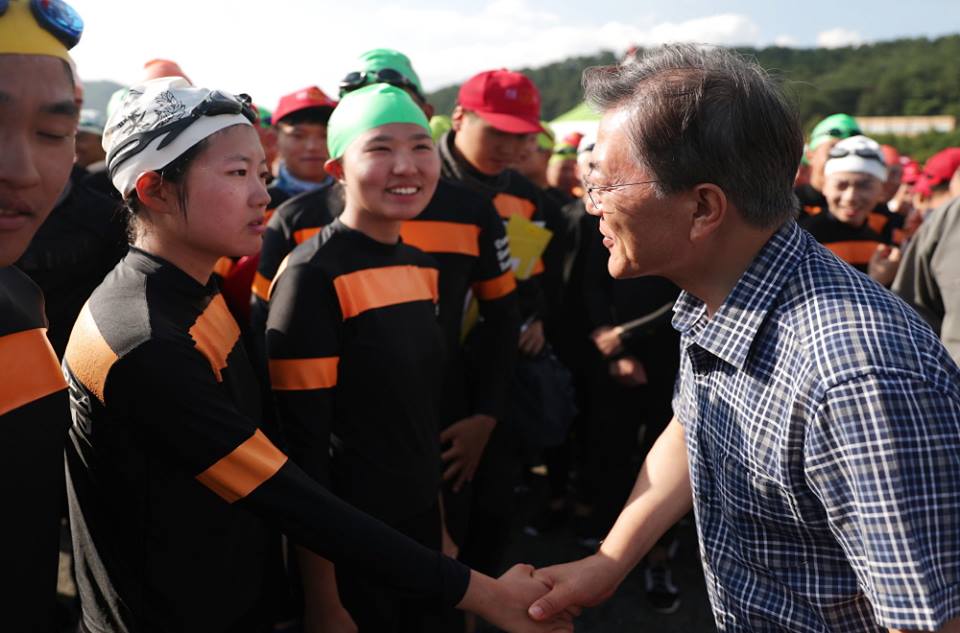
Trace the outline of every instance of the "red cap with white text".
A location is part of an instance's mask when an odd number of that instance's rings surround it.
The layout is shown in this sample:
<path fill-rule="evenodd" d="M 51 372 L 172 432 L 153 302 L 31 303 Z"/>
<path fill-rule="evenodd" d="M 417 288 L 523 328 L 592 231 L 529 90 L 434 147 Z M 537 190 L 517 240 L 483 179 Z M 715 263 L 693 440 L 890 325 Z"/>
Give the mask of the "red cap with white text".
<path fill-rule="evenodd" d="M 473 112 L 492 126 L 502 131 L 516 134 L 539 133 L 543 131 L 540 121 L 540 94 L 533 82 L 521 73 L 502 69 L 482 72 L 472 77 L 460 87 L 458 102 L 463 109 Z"/>

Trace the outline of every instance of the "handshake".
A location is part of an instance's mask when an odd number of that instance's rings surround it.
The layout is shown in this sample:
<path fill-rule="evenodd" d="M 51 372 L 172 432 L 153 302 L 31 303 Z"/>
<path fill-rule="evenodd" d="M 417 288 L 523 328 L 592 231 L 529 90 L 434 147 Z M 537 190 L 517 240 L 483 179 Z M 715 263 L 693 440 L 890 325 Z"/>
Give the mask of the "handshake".
<path fill-rule="evenodd" d="M 498 627 L 510 633 L 556 633 L 573 631 L 573 617 L 578 616 L 583 608 L 597 605 L 610 597 L 627 573 L 610 557 L 598 553 L 575 562 L 538 569 L 522 564 L 517 564 L 496 580 L 472 571 L 470 585 L 458 608 L 476 613 Z"/>

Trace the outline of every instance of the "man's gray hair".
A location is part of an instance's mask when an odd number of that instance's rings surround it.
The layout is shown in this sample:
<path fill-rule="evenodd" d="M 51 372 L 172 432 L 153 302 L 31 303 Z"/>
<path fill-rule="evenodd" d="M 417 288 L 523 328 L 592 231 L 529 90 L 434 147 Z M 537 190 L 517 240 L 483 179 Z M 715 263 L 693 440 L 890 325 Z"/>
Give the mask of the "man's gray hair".
<path fill-rule="evenodd" d="M 636 163 L 658 180 L 657 190 L 661 195 L 686 190 L 699 183 L 711 183 L 720 187 L 749 224 L 763 228 L 775 227 L 796 216 L 798 204 L 792 188 L 804 144 L 797 114 L 774 81 L 760 66 L 729 50 L 677 44 L 652 49 L 625 64 L 590 68 L 583 73 L 583 84 L 588 101 L 602 112 L 626 108 L 630 113 L 626 129 Z"/>

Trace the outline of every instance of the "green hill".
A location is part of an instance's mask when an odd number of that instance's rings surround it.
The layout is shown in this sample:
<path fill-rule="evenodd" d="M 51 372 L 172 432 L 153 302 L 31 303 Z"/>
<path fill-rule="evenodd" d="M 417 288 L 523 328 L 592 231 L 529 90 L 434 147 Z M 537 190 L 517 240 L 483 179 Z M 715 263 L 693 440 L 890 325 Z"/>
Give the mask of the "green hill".
<path fill-rule="evenodd" d="M 960 117 L 960 34 L 931 39 L 905 39 L 837 49 L 749 48 L 738 49 L 783 80 L 787 91 L 796 102 L 803 122 L 808 129 L 824 116 L 836 112 L 864 115 L 922 115 L 945 114 Z M 543 118 L 549 120 L 577 105 L 581 100 L 580 77 L 584 67 L 614 63 L 616 58 L 610 51 L 591 56 L 576 57 L 538 68 L 522 69 L 540 88 L 543 101 Z M 438 112 L 448 113 L 452 110 L 459 86 L 450 86 L 429 95 Z"/>

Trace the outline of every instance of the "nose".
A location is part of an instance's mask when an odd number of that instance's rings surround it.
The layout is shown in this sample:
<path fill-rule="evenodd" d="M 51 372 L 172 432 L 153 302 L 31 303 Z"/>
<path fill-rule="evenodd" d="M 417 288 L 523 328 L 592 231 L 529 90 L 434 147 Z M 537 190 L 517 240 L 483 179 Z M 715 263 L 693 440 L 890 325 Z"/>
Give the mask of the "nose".
<path fill-rule="evenodd" d="M 412 174 L 417 172 L 417 166 L 412 153 L 404 150 L 396 151 L 393 169 L 393 174 L 403 175 Z"/>
<path fill-rule="evenodd" d="M 34 163 L 32 150 L 27 137 L 27 132 L 15 130 L 0 131 L 0 146 L 3 150 L 0 154 L 0 182 L 14 189 L 24 189 L 40 185 L 41 180 L 40 173 Z"/>
<path fill-rule="evenodd" d="M 251 205 L 255 207 L 260 207 L 266 209 L 270 202 L 271 197 L 264 182 L 257 177 L 256 183 L 253 189 L 251 197 Z"/>

